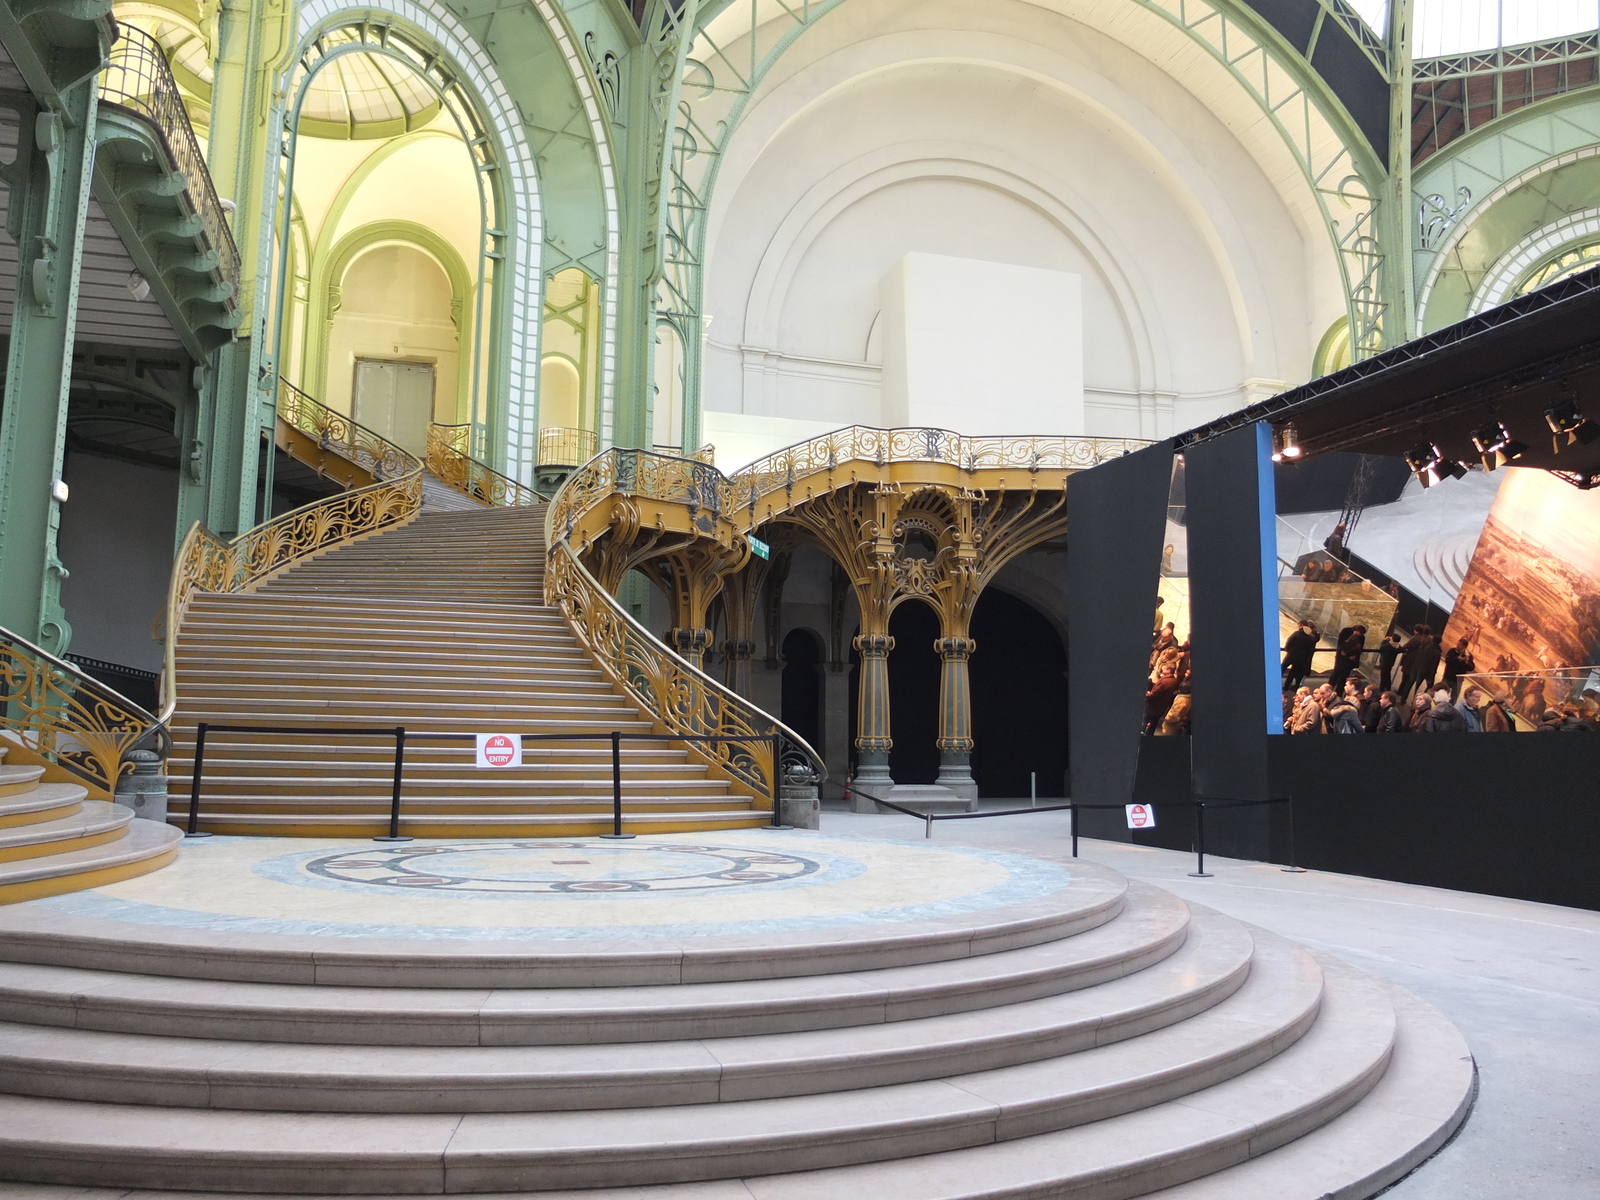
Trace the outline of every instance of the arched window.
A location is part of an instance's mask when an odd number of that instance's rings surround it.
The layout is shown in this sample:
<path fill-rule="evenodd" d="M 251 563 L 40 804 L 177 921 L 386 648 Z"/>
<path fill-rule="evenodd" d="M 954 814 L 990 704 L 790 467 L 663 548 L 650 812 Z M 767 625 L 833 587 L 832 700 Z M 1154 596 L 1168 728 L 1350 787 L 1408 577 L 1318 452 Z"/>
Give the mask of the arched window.
<path fill-rule="evenodd" d="M 1591 241 L 1562 251 L 1556 258 L 1547 261 L 1521 280 L 1514 290 L 1516 295 L 1524 295 L 1600 265 L 1600 241 Z"/>

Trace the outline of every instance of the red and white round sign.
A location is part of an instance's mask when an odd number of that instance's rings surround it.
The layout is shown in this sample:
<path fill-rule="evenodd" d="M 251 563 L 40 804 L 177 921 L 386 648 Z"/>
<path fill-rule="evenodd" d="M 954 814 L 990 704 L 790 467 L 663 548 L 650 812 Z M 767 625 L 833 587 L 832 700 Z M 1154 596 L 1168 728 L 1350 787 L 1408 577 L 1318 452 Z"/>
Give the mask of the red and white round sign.
<path fill-rule="evenodd" d="M 1150 806 L 1143 804 L 1126 805 L 1127 824 L 1130 829 L 1143 829 L 1155 827 L 1155 815 L 1153 810 Z"/>
<path fill-rule="evenodd" d="M 522 754 L 521 738 L 517 735 L 507 734 L 477 734 L 477 763 L 478 767 L 501 768 L 520 765 Z"/>

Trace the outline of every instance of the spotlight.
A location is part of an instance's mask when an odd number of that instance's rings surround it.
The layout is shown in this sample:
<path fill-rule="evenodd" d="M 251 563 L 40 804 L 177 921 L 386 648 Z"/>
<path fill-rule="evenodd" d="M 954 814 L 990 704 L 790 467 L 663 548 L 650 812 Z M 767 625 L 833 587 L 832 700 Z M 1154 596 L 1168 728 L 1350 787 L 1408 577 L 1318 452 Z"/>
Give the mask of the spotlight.
<path fill-rule="evenodd" d="M 1425 489 L 1445 478 L 1462 478 L 1467 472 L 1467 468 L 1457 461 L 1445 459 L 1438 446 L 1432 443 L 1422 443 L 1403 456 Z"/>
<path fill-rule="evenodd" d="M 151 290 L 150 283 L 136 271 L 130 273 L 125 281 L 125 287 L 130 296 L 137 302 L 144 301 L 150 294 Z"/>
<path fill-rule="evenodd" d="M 1468 468 L 1460 462 L 1455 460 L 1442 460 L 1434 470 L 1442 477 L 1446 476 L 1456 479 L 1464 477 L 1468 472 Z"/>
<path fill-rule="evenodd" d="M 1290 422 L 1280 428 L 1275 427 L 1273 431 L 1273 452 L 1271 456 L 1273 462 L 1298 459 L 1303 453 L 1294 423 Z"/>
<path fill-rule="evenodd" d="M 1600 429 L 1578 410 L 1571 398 L 1556 401 L 1544 413 L 1548 425 L 1553 435 L 1553 449 L 1558 453 L 1564 434 L 1567 446 L 1575 443 L 1587 445 L 1600 438 Z"/>
<path fill-rule="evenodd" d="M 1490 470 L 1515 460 L 1528 450 L 1528 446 L 1513 438 L 1503 423 L 1495 419 L 1472 431 L 1471 438 L 1482 459 L 1485 469 Z"/>

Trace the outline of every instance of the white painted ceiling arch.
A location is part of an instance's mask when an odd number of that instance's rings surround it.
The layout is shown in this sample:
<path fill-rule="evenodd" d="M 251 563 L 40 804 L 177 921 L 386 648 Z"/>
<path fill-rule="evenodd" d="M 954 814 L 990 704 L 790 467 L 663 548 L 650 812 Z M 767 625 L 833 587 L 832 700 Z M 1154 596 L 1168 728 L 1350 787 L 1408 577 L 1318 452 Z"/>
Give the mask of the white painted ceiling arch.
<path fill-rule="evenodd" d="M 1124 379 L 1100 381 L 1106 394 L 1188 396 L 1203 407 L 1236 403 L 1252 388 L 1309 372 L 1313 318 L 1344 310 L 1337 264 L 1319 215 L 1307 228 L 1305 206 L 1291 207 L 1251 153 L 1177 82 L 1125 47 L 1113 47 L 1110 68 L 1080 45 L 1063 46 L 992 29 L 938 27 L 939 15 L 973 10 L 959 0 L 925 6 L 920 27 L 874 31 L 847 28 L 850 13 L 905 9 L 887 0 L 850 0 L 792 47 L 753 98 L 723 156 L 708 221 L 706 314 L 712 319 L 706 393 L 708 408 L 738 408 L 729 395 L 741 386 L 714 360 L 737 340 L 746 348 L 782 353 L 781 312 L 808 248 L 862 195 L 935 177 L 998 191 L 1047 218 L 1103 279 L 1123 326 L 1132 370 Z M 939 88 L 978 93 L 1015 92 L 1015 106 L 983 127 L 952 113 L 943 137 L 914 111 L 929 104 L 890 95 L 900 85 L 937 105 Z M 999 0 L 1059 33 L 1070 23 L 1013 0 Z M 1031 120 L 1037 128 L 1034 140 L 1012 136 Z M 1138 428 L 1097 432 L 1160 432 L 1141 418 Z M 1090 34 L 1096 52 L 1107 49 L 1107 38 Z"/>

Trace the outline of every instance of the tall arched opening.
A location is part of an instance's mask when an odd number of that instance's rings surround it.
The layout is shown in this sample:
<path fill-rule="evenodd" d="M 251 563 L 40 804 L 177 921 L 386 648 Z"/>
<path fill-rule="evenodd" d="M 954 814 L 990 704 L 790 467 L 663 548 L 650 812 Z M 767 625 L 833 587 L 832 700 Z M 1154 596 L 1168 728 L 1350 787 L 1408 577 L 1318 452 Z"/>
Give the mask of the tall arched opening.
<path fill-rule="evenodd" d="M 970 660 L 974 744 L 972 771 L 982 797 L 1023 797 L 1029 794 L 1030 772 L 1036 775 L 1039 796 L 1063 796 L 1067 766 L 1067 656 L 1060 637 L 1050 621 L 1029 603 L 991 586 L 980 595 L 970 628 L 977 647 Z"/>

